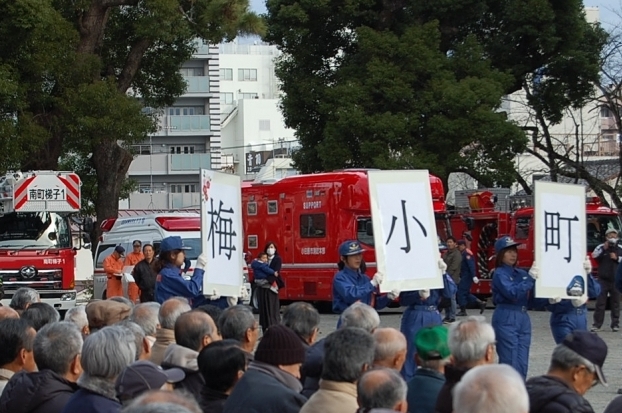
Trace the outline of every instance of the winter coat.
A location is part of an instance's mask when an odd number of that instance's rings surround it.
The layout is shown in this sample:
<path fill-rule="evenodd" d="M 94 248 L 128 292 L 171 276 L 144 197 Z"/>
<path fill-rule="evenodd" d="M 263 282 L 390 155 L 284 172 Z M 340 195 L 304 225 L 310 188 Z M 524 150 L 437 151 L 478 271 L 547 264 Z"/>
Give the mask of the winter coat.
<path fill-rule="evenodd" d="M 606 249 L 604 248 L 605 244 L 601 244 L 596 247 L 592 253 L 592 256 L 598 264 L 598 279 L 605 280 L 611 282 L 615 281 L 616 275 L 620 261 L 622 260 L 622 248 L 618 245 L 610 246 Z M 616 260 L 611 259 L 610 253 L 615 251 L 617 258 Z"/>
<path fill-rule="evenodd" d="M 136 283 L 140 290 L 140 296 L 141 302 L 155 301 L 155 284 L 157 275 L 150 264 L 144 258 L 134 266 L 133 275 Z"/>
<path fill-rule="evenodd" d="M 203 413 L 223 413 L 224 405 L 228 397 L 228 395 L 206 387 L 204 387 L 201 396 L 199 400 Z"/>
<path fill-rule="evenodd" d="M 162 364 L 162 368 L 166 369 L 175 367 L 183 370 L 186 376 L 183 380 L 175 385 L 175 389 L 184 389 L 193 395 L 196 399 L 200 399 L 202 391 L 205 386 L 205 381 L 199 371 L 197 358 L 199 353 L 198 352 L 176 344 L 171 344 L 166 350 Z"/>
<path fill-rule="evenodd" d="M 443 374 L 437 371 L 425 368 L 420 368 L 415 371 L 414 377 L 408 383 L 408 387 L 407 400 L 410 413 L 422 413 L 433 412 L 435 407 L 438 395 L 445 382 L 445 378 Z"/>
<path fill-rule="evenodd" d="M 354 412 L 358 409 L 356 384 L 352 383 L 331 381 L 327 380 L 321 380 L 319 384 L 319 389 L 307 402 L 299 413 L 317 413 L 315 412 L 330 413 Z"/>
<path fill-rule="evenodd" d="M 305 360 L 301 367 L 301 381 L 303 385 L 302 395 L 309 398 L 319 389 L 319 382 L 323 367 L 324 349 L 325 339 L 323 338 L 315 343 L 306 350 Z"/>
<path fill-rule="evenodd" d="M 469 369 L 455 367 L 455 366 L 449 364 L 445 366 L 445 383 L 438 394 L 435 410 L 436 413 L 453 413 L 453 403 L 452 390 L 466 373 Z"/>
<path fill-rule="evenodd" d="M 160 271 L 156 277 L 155 290 L 156 301 L 161 304 L 170 298 L 177 297 L 183 297 L 189 299 L 191 307 L 195 308 L 206 303 L 206 299 L 202 292 L 203 284 L 204 270 L 199 268 L 195 268 L 191 279 L 187 280 L 182 277 L 180 268 L 170 264 L 166 264 Z"/>
<path fill-rule="evenodd" d="M 161 365 L 164 358 L 164 354 L 169 345 L 175 343 L 174 329 L 161 328 L 156 331 L 156 340 L 152 347 L 152 351 L 150 361 L 157 365 Z"/>
<path fill-rule="evenodd" d="M 332 308 L 334 313 L 340 314 L 348 307 L 352 304 L 359 301 L 365 304 L 372 305 L 372 298 L 375 298 L 374 309 L 379 310 L 384 308 L 392 301 L 385 295 L 379 295 L 379 289 L 372 284 L 370 279 L 363 273 L 346 267 L 335 275 L 332 288 L 333 292 L 333 301 Z"/>
<path fill-rule="evenodd" d="M 447 266 L 446 274 L 447 272 L 457 284 L 460 278 L 462 255 L 458 247 L 453 249 L 448 249 L 443 258 L 444 261 Z"/>
<path fill-rule="evenodd" d="M 560 379 L 550 376 L 540 376 L 529 379 L 526 383 L 526 386 L 530 402 L 530 413 L 594 413 L 593 409 L 588 401 Z"/>
<path fill-rule="evenodd" d="M 30 373 L 22 371 L 14 375 L 8 383 L 0 399 L 0 412 L 23 413 L 61 413 L 71 397 L 79 388 L 77 384 L 71 382 L 48 369 Z"/>
<path fill-rule="evenodd" d="M 84 388 L 80 388 L 69 400 L 62 413 L 121 413 L 122 406 L 117 399 L 113 399 L 95 391 Z"/>

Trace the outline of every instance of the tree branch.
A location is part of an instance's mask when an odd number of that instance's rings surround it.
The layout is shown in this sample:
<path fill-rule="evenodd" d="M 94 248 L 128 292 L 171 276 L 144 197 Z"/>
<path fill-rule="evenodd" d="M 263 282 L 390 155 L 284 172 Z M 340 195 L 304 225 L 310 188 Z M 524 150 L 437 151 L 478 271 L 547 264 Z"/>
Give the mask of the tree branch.
<path fill-rule="evenodd" d="M 127 92 L 140 66 L 144 54 L 152 43 L 152 40 L 145 38 L 141 38 L 133 44 L 128 55 L 123 69 L 117 80 L 117 89 L 123 93 Z"/>

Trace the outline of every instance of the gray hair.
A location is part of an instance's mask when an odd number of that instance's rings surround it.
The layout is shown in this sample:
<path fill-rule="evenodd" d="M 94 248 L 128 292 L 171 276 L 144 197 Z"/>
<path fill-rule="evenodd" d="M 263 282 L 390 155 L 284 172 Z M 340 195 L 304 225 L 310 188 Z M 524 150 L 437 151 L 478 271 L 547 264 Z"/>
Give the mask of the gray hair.
<path fill-rule="evenodd" d="M 21 318 L 29 322 L 34 329 L 38 331 L 44 326 L 48 324 L 58 322 L 60 319 L 60 315 L 54 307 L 44 302 L 34 302 L 27 309 L 22 312 Z"/>
<path fill-rule="evenodd" d="M 508 365 L 497 364 L 474 367 L 467 372 L 453 390 L 453 409 L 462 413 L 483 413 L 487 412 L 504 413 L 529 413 L 529 397 L 523 379 L 514 368 Z"/>
<path fill-rule="evenodd" d="M 107 298 L 107 300 L 112 301 L 118 302 L 126 305 L 132 308 L 134 307 L 134 303 L 127 298 L 123 296 L 115 296 L 113 297 Z"/>
<path fill-rule="evenodd" d="M 23 287 L 16 290 L 10 302 L 10 307 L 18 311 L 22 311 L 26 309 L 30 304 L 40 301 L 40 297 L 39 293 L 35 290 L 31 288 L 27 287 Z"/>
<path fill-rule="evenodd" d="M 407 384 L 396 370 L 385 368 L 368 371 L 362 375 L 357 384 L 358 403 L 361 408 L 366 409 L 382 408 L 387 409 L 392 409 L 399 403 L 407 399 L 408 388 Z"/>
<path fill-rule="evenodd" d="M 86 306 L 81 305 L 79 306 L 73 307 L 68 310 L 65 315 L 64 320 L 74 323 L 81 331 L 84 327 L 88 326 L 88 319 L 86 313 Z"/>
<path fill-rule="evenodd" d="M 573 368 L 581 365 L 585 366 L 590 372 L 594 373 L 596 369 L 593 363 L 583 357 L 563 344 L 560 344 L 555 347 L 553 351 L 549 370 L 558 370 L 567 371 Z"/>
<path fill-rule="evenodd" d="M 174 390 L 176 391 L 152 390 L 146 392 L 132 401 L 123 411 L 123 413 L 187 413 L 203 413 L 201 408 L 192 394 L 185 390 L 181 389 Z M 147 410 L 134 410 L 140 407 L 147 407 Z M 157 406 L 158 410 L 151 410 L 151 406 Z"/>
<path fill-rule="evenodd" d="M 282 317 L 282 324 L 288 327 L 305 340 L 309 340 L 317 329 L 319 328 L 320 320 L 320 316 L 318 310 L 310 304 L 306 302 L 295 302 L 285 308 Z"/>
<path fill-rule="evenodd" d="M 233 339 L 241 342 L 245 342 L 246 333 L 248 329 L 252 329 L 256 323 L 252 310 L 248 306 L 242 305 L 235 305 L 224 310 L 217 320 L 218 324 L 218 328 L 223 339 Z"/>
<path fill-rule="evenodd" d="M 484 317 L 478 316 L 469 316 L 463 320 L 451 325 L 448 338 L 448 346 L 457 366 L 471 366 L 479 362 L 485 357 L 487 350 L 490 345 L 495 343 L 495 333 L 493 328 L 490 324 L 486 322 Z"/>
<path fill-rule="evenodd" d="M 361 328 L 371 333 L 380 326 L 380 318 L 376 310 L 372 307 L 366 304 L 360 302 L 356 302 L 347 308 L 342 314 L 340 319 L 341 321 L 341 327 L 356 327 Z"/>
<path fill-rule="evenodd" d="M 191 311 L 191 308 L 189 304 L 187 299 L 180 297 L 173 297 L 162 304 L 160 308 L 158 317 L 161 328 L 166 329 L 173 330 L 178 317 L 182 314 Z"/>
<path fill-rule="evenodd" d="M 129 319 L 140 326 L 143 330 L 145 335 L 154 337 L 159 324 L 158 315 L 161 305 L 156 302 L 147 302 L 136 305 L 133 309 Z"/>
<path fill-rule="evenodd" d="M 212 326 L 208 320 L 212 320 L 210 316 L 204 312 L 195 310 L 180 315 L 176 322 L 174 330 L 175 340 L 177 345 L 197 351 L 201 350 L 204 337 L 209 336 L 211 337 L 214 332 Z"/>
<path fill-rule="evenodd" d="M 145 338 L 145 334 L 143 330 L 139 325 L 134 322 L 130 321 L 129 319 L 125 319 L 116 324 L 131 333 L 134 338 L 134 343 L 136 348 L 135 359 L 136 361 L 140 359 L 143 351 L 143 343 Z"/>
<path fill-rule="evenodd" d="M 35 337 L 33 347 L 34 359 L 39 370 L 48 369 L 59 375 L 63 376 L 68 372 L 71 365 L 76 356 L 82 352 L 83 341 L 81 333 L 77 326 L 73 323 L 64 321 L 48 324 L 41 328 Z"/>
<path fill-rule="evenodd" d="M 325 352 L 321 379 L 342 382 L 354 383 L 359 380 L 366 367 L 370 367 L 374 360 L 374 339 L 370 333 L 360 328 L 350 327 L 344 327 L 330 334 L 325 340 L 324 348 Z"/>
<path fill-rule="evenodd" d="M 373 333 L 375 353 L 374 360 L 375 361 L 387 360 L 395 357 L 399 352 L 406 351 L 407 347 L 407 343 L 406 338 L 403 333 L 393 328 L 378 328 Z"/>
<path fill-rule="evenodd" d="M 122 410 L 122 413 L 192 413 L 191 411 L 180 405 L 175 403 L 152 403 L 145 405 L 130 405 Z"/>
<path fill-rule="evenodd" d="M 426 360 L 420 359 L 421 367 L 424 368 L 437 371 L 441 371 L 439 370 L 450 362 L 450 357 L 448 357 L 448 358 L 440 360 Z"/>
<path fill-rule="evenodd" d="M 82 351 L 81 362 L 84 372 L 80 379 L 88 379 L 84 377 L 102 378 L 113 383 L 122 370 L 134 361 L 136 353 L 136 346 L 134 340 L 134 336 L 125 328 L 118 326 L 107 326 L 88 336 L 84 342 Z"/>

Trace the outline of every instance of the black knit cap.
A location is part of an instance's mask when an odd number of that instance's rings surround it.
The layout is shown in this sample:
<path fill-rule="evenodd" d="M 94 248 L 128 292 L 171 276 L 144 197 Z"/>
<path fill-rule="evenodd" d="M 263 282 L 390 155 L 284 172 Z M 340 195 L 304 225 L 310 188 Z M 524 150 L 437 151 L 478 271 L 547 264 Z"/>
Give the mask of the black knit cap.
<path fill-rule="evenodd" d="M 282 325 L 274 325 L 269 328 L 263 336 L 255 353 L 254 359 L 259 362 L 262 362 L 276 366 L 281 365 L 291 365 L 303 363 L 305 358 L 305 350 L 299 337 L 290 329 Z"/>

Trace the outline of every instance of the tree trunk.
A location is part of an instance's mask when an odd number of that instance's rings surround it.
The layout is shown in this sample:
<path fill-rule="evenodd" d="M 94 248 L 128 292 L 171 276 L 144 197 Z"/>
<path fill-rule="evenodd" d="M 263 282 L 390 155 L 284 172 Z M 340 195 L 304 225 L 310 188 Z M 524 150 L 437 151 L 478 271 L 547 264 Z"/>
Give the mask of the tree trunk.
<path fill-rule="evenodd" d="M 97 186 L 97 192 L 95 204 L 95 210 L 97 218 L 97 224 L 94 229 L 93 237 L 93 241 L 97 241 L 101 233 L 100 223 L 106 219 L 118 217 L 118 202 L 123 183 L 133 158 L 131 154 L 126 150 L 118 145 L 115 141 L 105 141 L 97 145 L 94 149 L 92 158 L 94 166 L 96 170 Z"/>

